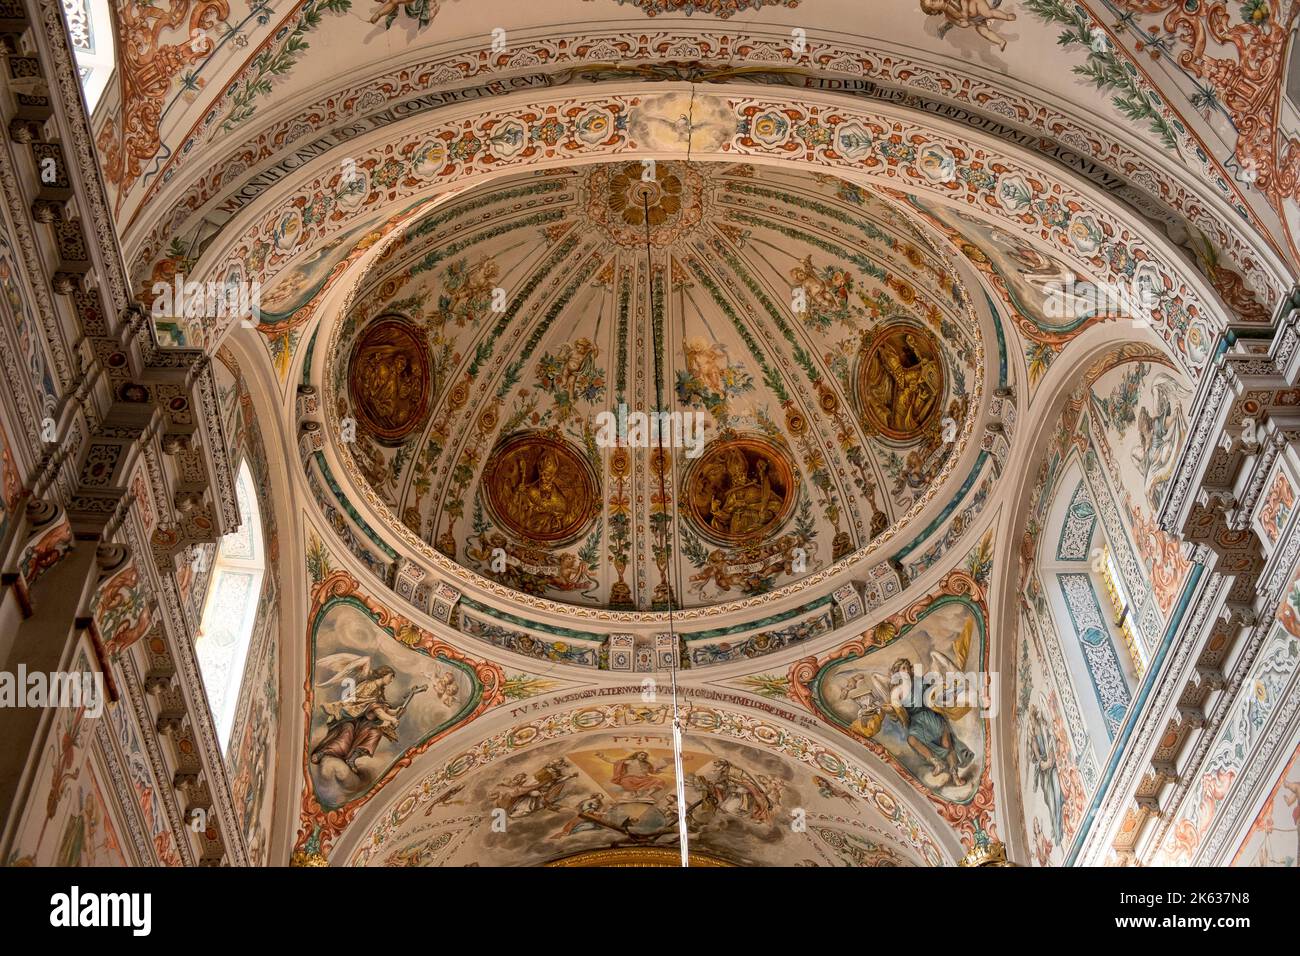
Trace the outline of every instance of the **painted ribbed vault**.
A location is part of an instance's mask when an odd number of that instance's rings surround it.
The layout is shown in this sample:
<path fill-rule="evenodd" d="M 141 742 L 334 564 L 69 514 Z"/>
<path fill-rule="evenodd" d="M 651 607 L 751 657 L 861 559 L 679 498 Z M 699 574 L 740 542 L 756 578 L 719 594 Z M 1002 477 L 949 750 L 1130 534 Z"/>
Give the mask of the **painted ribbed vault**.
<path fill-rule="evenodd" d="M 908 218 L 879 198 L 834 177 L 741 165 L 636 161 L 508 178 L 458 197 L 416 223 L 367 275 L 330 346 L 328 394 L 347 459 L 387 506 L 391 517 L 458 562 L 524 592 L 570 603 L 628 609 L 702 605 L 765 593 L 897 533 L 941 487 L 979 401 L 983 347 L 965 291 Z M 268 292 L 262 311 L 271 315 L 330 265 L 324 254 L 294 271 Z M 655 435 L 637 417 L 658 407 L 677 415 L 661 458 Z"/>

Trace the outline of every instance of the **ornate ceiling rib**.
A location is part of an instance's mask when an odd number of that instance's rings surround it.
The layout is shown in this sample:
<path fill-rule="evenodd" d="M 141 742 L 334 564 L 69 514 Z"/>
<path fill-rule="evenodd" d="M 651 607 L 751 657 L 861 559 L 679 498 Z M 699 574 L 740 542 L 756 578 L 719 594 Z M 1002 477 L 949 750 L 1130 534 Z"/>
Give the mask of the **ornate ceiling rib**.
<path fill-rule="evenodd" d="M 856 38 L 811 32 L 805 53 L 790 59 L 788 31 L 773 34 L 747 27 L 743 40 L 731 31 L 713 31 L 685 23 L 647 33 L 615 30 L 568 36 L 516 28 L 508 55 L 484 58 L 478 53 L 451 53 L 431 61 L 423 51 L 407 64 L 368 76 L 326 99 L 282 94 L 280 116 L 256 136 L 235 147 L 216 129 L 196 133 L 189 143 L 206 142 L 204 150 L 176 143 L 164 174 L 153 177 L 148 196 L 189 181 L 208 191 L 220 183 L 225 191 L 245 170 L 266 167 L 255 179 L 268 183 L 340 141 L 334 132 L 321 136 L 307 147 L 300 140 L 309 130 L 293 116 L 312 116 L 314 129 L 348 121 L 348 140 L 356 136 L 360 125 L 382 123 L 394 104 L 402 103 L 402 114 L 437 108 L 457 97 L 429 95 L 429 90 L 460 86 L 469 90 L 491 78 L 509 76 L 550 85 L 640 75 L 652 79 L 708 79 L 712 84 L 750 76 L 771 83 L 817 84 L 849 96 L 899 100 L 905 90 L 909 102 L 963 122 L 984 125 L 999 136 L 1020 138 L 1027 149 L 1044 149 L 1082 175 L 1094 177 L 1103 188 L 1120 191 L 1133 208 L 1152 214 L 1188 243 L 1189 256 L 1199 257 L 1197 235 L 1186 236 L 1188 223 L 1228 257 L 1240 276 L 1254 276 L 1259 255 L 1243 245 L 1233 218 L 1252 215 L 1236 180 L 1219 168 L 1193 132 L 1175 118 L 1164 126 L 1185 138 L 1176 161 L 1160 163 L 1149 148 L 1134 149 L 1135 132 L 1098 116 L 1109 108 L 1103 96 L 1082 106 L 1063 97 L 1048 108 L 1052 95 L 1042 84 L 1020 88 L 1016 77 L 1002 74 L 994 85 L 940 49 L 927 58 L 892 49 L 863 47 Z M 1185 158 L 1199 156 L 1205 165 L 1197 185 L 1223 191 L 1222 206 L 1236 209 L 1226 217 L 1179 183 L 1187 176 Z M 198 177 L 177 175 L 179 165 L 194 155 L 211 156 L 214 141 L 231 150 Z M 158 204 L 168 210 L 165 235 L 186 234 L 172 209 L 198 209 L 213 193 Z M 1256 290 L 1264 304 L 1273 301 L 1286 283 L 1281 270 Z M 1131 55 L 1119 44 L 1090 56 L 1122 60 Z M 1225 271 L 1220 288 L 1231 301 L 1242 295 L 1229 290 L 1233 280 Z M 231 213 L 213 205 L 207 218 L 223 222 Z M 161 249 L 156 238 L 148 243 L 151 258 Z M 272 159 L 276 151 L 295 150 L 280 162 Z M 214 108 L 207 115 L 214 124 L 225 112 Z M 134 242 L 140 231 L 133 222 L 128 228 Z M 675 59 L 665 64 L 661 56 L 670 49 Z M 1211 274 L 1223 266 L 1209 264 Z"/>

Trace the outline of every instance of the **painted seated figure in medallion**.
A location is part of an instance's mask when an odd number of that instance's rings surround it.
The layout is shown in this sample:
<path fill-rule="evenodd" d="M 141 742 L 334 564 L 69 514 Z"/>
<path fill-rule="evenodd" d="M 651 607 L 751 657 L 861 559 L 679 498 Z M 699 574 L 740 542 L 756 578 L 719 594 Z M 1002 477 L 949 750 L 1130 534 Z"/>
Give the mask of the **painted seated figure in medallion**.
<path fill-rule="evenodd" d="M 499 524 L 518 537 L 545 544 L 558 545 L 575 539 L 592 519 L 598 506 L 597 485 L 591 468 L 582 455 L 567 442 L 543 433 L 523 433 L 506 440 L 492 455 L 486 470 L 486 502 Z"/>
<path fill-rule="evenodd" d="M 509 504 L 512 515 L 522 527 L 530 531 L 551 534 L 562 529 L 568 509 L 568 502 L 556 484 L 556 475 L 559 469 L 559 462 L 555 452 L 548 450 L 542 453 L 536 464 L 536 478 L 530 481 L 528 463 L 521 459 L 517 460 L 517 481 L 513 488 Z"/>
<path fill-rule="evenodd" d="M 796 496 L 793 471 L 783 452 L 769 442 L 755 438 L 724 439 L 705 452 L 689 470 L 686 479 L 686 496 L 690 515 L 698 529 L 712 540 L 724 543 L 750 542 L 778 529 L 789 515 Z"/>
<path fill-rule="evenodd" d="M 884 329 L 867 341 L 862 352 L 858 375 L 858 399 L 866 422 L 888 438 L 905 441 L 919 437 L 933 421 L 943 405 L 945 376 L 937 344 L 928 332 L 906 325 L 896 325 Z"/>
<path fill-rule="evenodd" d="M 398 444 L 423 422 L 430 406 L 431 376 L 426 343 L 422 332 L 404 319 L 395 316 L 378 320 L 365 330 L 354 348 L 349 365 L 348 380 L 351 402 L 363 431 L 384 444 Z"/>

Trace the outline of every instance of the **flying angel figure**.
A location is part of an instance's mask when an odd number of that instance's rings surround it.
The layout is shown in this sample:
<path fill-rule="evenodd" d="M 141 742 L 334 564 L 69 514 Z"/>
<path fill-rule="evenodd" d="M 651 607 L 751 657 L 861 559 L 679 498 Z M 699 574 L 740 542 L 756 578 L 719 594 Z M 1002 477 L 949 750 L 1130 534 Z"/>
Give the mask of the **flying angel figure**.
<path fill-rule="evenodd" d="M 1142 475 L 1146 485 L 1148 502 L 1157 509 L 1164 490 L 1173 472 L 1177 450 L 1181 447 L 1186 426 L 1179 395 L 1182 390 L 1171 376 L 1163 373 L 1152 382 L 1151 393 L 1155 400 L 1154 415 L 1144 405 L 1138 409 L 1137 424 L 1137 443 L 1132 452 L 1132 459 Z"/>
<path fill-rule="evenodd" d="M 314 747 L 310 756 L 315 765 L 327 758 L 342 760 L 354 774 L 362 774 L 356 761 L 373 756 L 382 738 L 397 742 L 397 726 L 405 710 L 415 695 L 428 689 L 426 685 L 418 685 L 408 690 L 402 700 L 395 704 L 386 699 L 386 691 L 396 678 L 395 672 L 390 665 L 371 666 L 371 657 L 340 652 L 317 661 L 317 670 L 331 675 L 317 684 L 322 688 L 340 686 L 339 699 L 320 705 L 326 720 L 327 731 L 323 740 Z"/>
<path fill-rule="evenodd" d="M 351 678 L 355 681 L 370 671 L 371 657 L 364 655 L 341 652 L 321 658 L 317 661 L 317 673 L 325 672 L 332 675 L 326 680 L 317 682 L 319 687 L 331 687 Z"/>
<path fill-rule="evenodd" d="M 912 750 L 925 761 L 941 786 L 955 786 L 965 782 L 971 772 L 975 754 L 956 735 L 954 724 L 966 716 L 976 705 L 964 684 L 963 673 L 973 640 L 975 621 L 969 617 L 952 649 L 953 658 L 933 649 L 930 653 L 930 672 L 917 676 L 912 660 L 905 656 L 899 657 L 891 667 L 888 676 L 877 672 L 870 675 L 874 686 L 861 695 L 847 696 L 857 704 L 859 713 L 849 729 L 866 738 L 874 738 L 888 718 L 897 722 Z"/>
<path fill-rule="evenodd" d="M 1000 10 L 1003 0 L 921 0 L 921 9 L 928 16 L 943 15 L 947 20 L 939 29 L 939 36 L 944 36 L 953 25 L 964 29 L 973 27 L 979 35 L 1004 51 L 1007 42 L 991 28 L 994 21 L 1016 21 L 1016 14 Z"/>

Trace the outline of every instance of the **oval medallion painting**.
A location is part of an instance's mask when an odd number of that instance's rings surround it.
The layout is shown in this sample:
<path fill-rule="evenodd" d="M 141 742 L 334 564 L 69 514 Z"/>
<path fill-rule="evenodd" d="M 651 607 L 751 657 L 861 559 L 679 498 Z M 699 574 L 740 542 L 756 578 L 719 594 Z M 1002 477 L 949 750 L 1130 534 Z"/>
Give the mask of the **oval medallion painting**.
<path fill-rule="evenodd" d="M 507 438 L 492 452 L 484 472 L 485 499 L 492 517 L 504 528 L 521 538 L 551 546 L 558 546 L 576 539 L 595 516 L 599 502 L 599 488 L 593 471 L 583 455 L 568 442 L 548 434 L 526 431 Z"/>
<path fill-rule="evenodd" d="M 688 467 L 684 483 L 687 516 L 700 534 L 714 543 L 729 545 L 753 544 L 776 532 L 791 515 L 797 496 L 797 479 L 788 455 L 772 442 L 756 437 L 718 438 Z"/>
<path fill-rule="evenodd" d="M 937 341 L 929 331 L 907 324 L 895 324 L 882 329 L 865 342 L 860 353 L 856 379 L 857 398 L 865 423 L 887 439 L 906 441 L 919 437 L 935 420 L 942 408 L 945 389 L 945 372 Z"/>
<path fill-rule="evenodd" d="M 422 423 L 429 409 L 431 390 L 430 362 L 423 332 L 406 319 L 393 316 L 378 319 L 363 332 L 353 349 L 348 371 L 348 385 L 352 405 L 361 428 L 381 443 L 391 445 L 399 443 Z"/>

